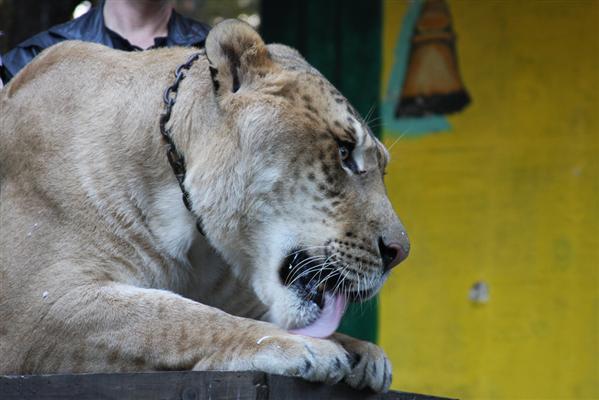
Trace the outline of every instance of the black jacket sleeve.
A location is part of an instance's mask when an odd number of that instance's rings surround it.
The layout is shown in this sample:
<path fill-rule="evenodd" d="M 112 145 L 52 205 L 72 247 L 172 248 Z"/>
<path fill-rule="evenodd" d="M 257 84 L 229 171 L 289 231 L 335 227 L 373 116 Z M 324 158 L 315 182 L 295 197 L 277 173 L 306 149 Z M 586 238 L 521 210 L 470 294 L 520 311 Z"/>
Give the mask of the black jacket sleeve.
<path fill-rule="evenodd" d="M 15 75 L 37 55 L 45 49 L 65 39 L 45 31 L 31 38 L 19 44 L 19 45 L 2 56 L 3 66 L 1 70 L 2 78 L 3 82 L 7 83 Z"/>

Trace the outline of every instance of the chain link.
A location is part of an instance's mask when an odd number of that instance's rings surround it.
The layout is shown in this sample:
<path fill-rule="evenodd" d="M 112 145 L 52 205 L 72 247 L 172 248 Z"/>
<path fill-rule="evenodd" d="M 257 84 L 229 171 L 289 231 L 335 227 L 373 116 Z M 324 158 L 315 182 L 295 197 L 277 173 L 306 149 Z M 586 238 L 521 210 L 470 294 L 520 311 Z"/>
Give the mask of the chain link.
<path fill-rule="evenodd" d="M 159 120 L 160 132 L 166 144 L 167 152 L 167 158 L 182 192 L 182 200 L 188 210 L 192 213 L 191 205 L 188 193 L 184 186 L 186 170 L 186 166 L 184 157 L 177 149 L 172 139 L 171 130 L 166 125 L 170 120 L 172 109 L 176 102 L 180 82 L 186 77 L 185 72 L 189 70 L 192 65 L 199 57 L 203 53 L 198 52 L 191 55 L 186 62 L 178 66 L 175 71 L 175 79 L 173 83 L 167 87 L 163 94 L 164 111 Z M 204 235 L 202 227 L 201 218 L 197 216 L 197 227 L 199 232 Z"/>

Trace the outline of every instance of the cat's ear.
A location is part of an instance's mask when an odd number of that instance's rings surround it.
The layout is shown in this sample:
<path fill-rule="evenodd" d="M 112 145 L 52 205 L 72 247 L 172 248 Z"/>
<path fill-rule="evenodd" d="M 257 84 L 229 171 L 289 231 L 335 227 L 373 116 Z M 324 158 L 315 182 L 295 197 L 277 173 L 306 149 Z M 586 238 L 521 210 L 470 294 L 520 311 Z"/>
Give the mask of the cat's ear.
<path fill-rule="evenodd" d="M 209 33 L 205 43 L 206 54 L 210 64 L 210 71 L 216 94 L 221 96 L 236 92 L 267 72 L 273 65 L 270 55 L 260 35 L 247 23 L 232 18 L 218 23 Z"/>

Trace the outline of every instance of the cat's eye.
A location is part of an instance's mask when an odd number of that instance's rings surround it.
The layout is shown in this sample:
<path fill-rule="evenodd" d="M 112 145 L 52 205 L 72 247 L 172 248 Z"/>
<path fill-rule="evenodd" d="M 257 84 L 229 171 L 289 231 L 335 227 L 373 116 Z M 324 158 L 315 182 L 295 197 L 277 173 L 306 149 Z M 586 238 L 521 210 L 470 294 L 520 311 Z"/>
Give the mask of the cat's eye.
<path fill-rule="evenodd" d="M 337 140 L 338 147 L 339 151 L 339 156 L 343 167 L 349 170 L 353 173 L 357 173 L 358 169 L 353 157 L 353 152 L 356 144 L 348 141 Z"/>
<path fill-rule="evenodd" d="M 340 157 L 342 161 L 347 161 L 349 158 L 351 154 L 350 150 L 345 146 L 344 145 L 340 145 L 339 147 L 339 151 Z"/>
<path fill-rule="evenodd" d="M 350 142 L 338 140 L 338 145 L 340 158 L 342 162 L 346 162 L 350 161 L 350 160 L 355 144 Z"/>

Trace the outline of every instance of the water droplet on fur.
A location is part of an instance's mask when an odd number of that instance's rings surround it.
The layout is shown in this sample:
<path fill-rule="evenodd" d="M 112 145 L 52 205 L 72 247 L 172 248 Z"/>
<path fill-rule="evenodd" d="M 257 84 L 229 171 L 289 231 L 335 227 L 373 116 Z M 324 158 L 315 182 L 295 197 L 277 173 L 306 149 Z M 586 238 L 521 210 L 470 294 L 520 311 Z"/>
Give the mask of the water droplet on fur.
<path fill-rule="evenodd" d="M 47 298 L 49 294 L 48 291 L 44 291 L 42 295 L 42 298 L 45 299 Z"/>

